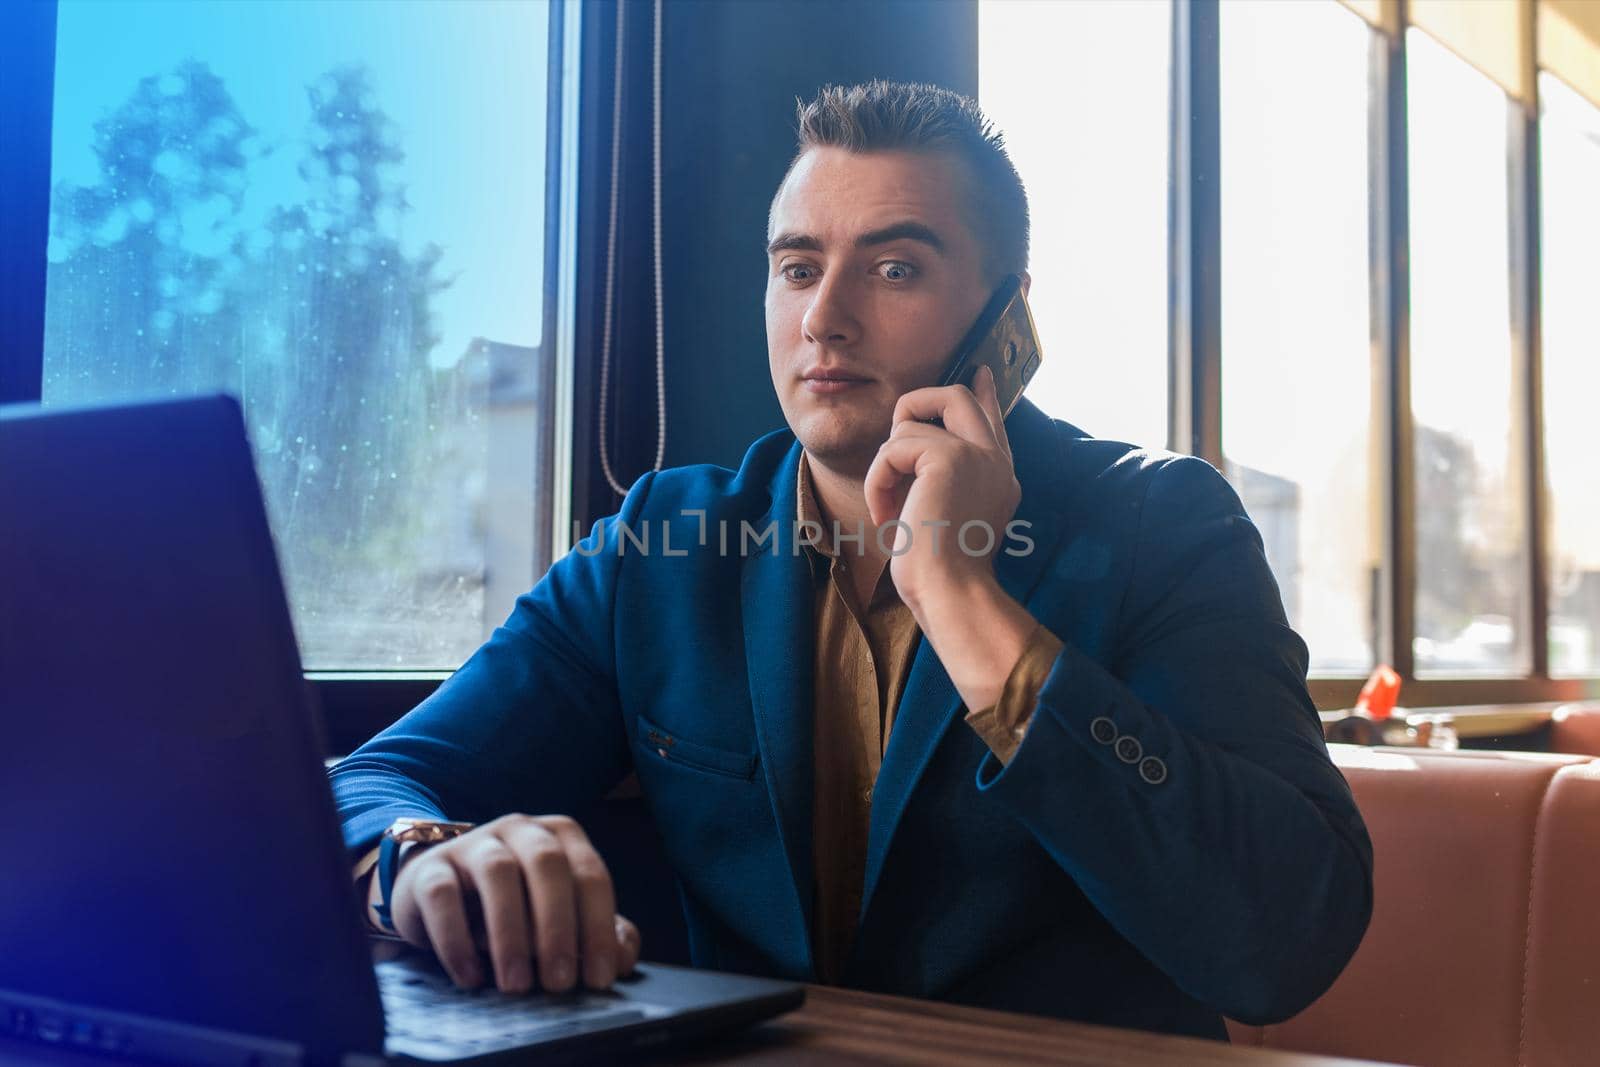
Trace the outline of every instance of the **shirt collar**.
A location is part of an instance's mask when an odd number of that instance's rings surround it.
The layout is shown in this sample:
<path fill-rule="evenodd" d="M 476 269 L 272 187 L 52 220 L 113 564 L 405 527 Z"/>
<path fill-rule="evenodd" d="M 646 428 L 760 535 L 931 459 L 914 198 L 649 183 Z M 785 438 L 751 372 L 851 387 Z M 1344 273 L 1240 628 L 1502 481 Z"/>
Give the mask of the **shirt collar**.
<path fill-rule="evenodd" d="M 813 522 L 823 532 L 816 545 L 807 544 L 807 550 L 814 556 L 833 560 L 835 556 L 832 539 L 828 534 L 829 527 L 824 519 L 814 491 L 807 455 L 802 448 L 798 465 L 797 478 L 797 521 L 796 537 L 800 536 L 798 522 Z"/>

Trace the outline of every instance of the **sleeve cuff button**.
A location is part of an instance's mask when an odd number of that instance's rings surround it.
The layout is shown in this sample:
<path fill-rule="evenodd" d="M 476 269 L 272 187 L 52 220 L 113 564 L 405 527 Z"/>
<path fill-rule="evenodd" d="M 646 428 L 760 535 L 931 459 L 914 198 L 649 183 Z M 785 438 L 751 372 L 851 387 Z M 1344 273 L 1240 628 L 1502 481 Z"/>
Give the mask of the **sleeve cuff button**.
<path fill-rule="evenodd" d="M 1162 784 L 1166 780 L 1168 772 L 1165 763 L 1161 759 L 1152 756 L 1144 759 L 1139 766 L 1139 772 L 1142 779 L 1149 784 L 1154 785 Z"/>
<path fill-rule="evenodd" d="M 1110 744 L 1118 737 L 1118 732 L 1114 722 L 1106 716 L 1101 716 L 1092 720 L 1090 724 L 1090 733 L 1094 740 L 1102 744 Z"/>
<path fill-rule="evenodd" d="M 1137 738 L 1127 735 L 1116 740 L 1114 750 L 1118 758 L 1124 762 L 1130 764 L 1138 763 L 1143 754 L 1141 745 Z"/>

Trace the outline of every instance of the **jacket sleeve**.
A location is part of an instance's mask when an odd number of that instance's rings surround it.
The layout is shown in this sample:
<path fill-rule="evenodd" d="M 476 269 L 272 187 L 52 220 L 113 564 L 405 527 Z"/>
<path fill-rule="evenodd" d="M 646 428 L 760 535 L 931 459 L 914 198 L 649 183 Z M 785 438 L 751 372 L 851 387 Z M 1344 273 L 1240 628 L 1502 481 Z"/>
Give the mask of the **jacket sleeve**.
<path fill-rule="evenodd" d="M 520 597 L 508 619 L 435 693 L 335 766 L 329 774 L 345 842 L 353 857 L 368 849 L 394 819 L 402 816 L 482 822 L 513 811 L 531 814 L 574 813 L 599 797 L 629 772 L 630 760 L 617 692 L 613 619 L 616 587 L 624 557 L 618 545 L 620 523 L 636 528 L 653 475 L 645 475 L 629 492 L 618 515 L 597 522 L 588 536 L 552 567 L 531 591 Z"/>
<path fill-rule="evenodd" d="M 1347 785 L 1328 755 L 1306 685 L 1307 647 L 1288 625 L 1258 534 L 1230 486 L 1205 462 L 1183 457 L 1152 473 L 1141 512 L 1133 569 L 1118 618 L 1116 643 L 1109 671 L 1069 644 L 1062 649 L 1040 691 L 1023 742 L 1007 763 L 987 753 L 978 770 L 978 789 L 1019 818 L 1117 930 L 1193 997 L 1248 1025 L 1288 1019 L 1322 994 L 1349 961 L 1365 932 L 1372 906 L 1371 843 Z"/>

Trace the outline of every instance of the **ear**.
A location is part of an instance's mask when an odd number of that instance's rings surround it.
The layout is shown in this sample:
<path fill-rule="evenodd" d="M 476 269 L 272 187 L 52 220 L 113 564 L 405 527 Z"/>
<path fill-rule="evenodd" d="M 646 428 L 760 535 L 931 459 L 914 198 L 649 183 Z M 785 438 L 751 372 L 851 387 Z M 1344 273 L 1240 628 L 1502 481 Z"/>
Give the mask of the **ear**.
<path fill-rule="evenodd" d="M 1029 292 L 1031 281 L 1031 276 L 1029 272 L 1024 271 L 1020 273 L 1021 281 L 1021 289 L 1025 299 Z"/>

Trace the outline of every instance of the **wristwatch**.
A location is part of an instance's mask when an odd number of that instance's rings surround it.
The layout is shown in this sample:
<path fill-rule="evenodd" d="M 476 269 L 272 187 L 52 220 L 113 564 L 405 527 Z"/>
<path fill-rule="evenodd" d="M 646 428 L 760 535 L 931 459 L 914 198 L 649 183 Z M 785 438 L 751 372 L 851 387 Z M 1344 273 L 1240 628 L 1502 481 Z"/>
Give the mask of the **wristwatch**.
<path fill-rule="evenodd" d="M 390 931 L 396 930 L 390 912 L 390 901 L 394 883 L 399 872 L 401 858 L 407 846 L 436 844 L 462 835 L 475 827 L 473 823 L 440 821 L 408 818 L 399 818 L 384 831 L 380 843 L 377 870 L 380 898 L 374 909 L 383 928 Z"/>

